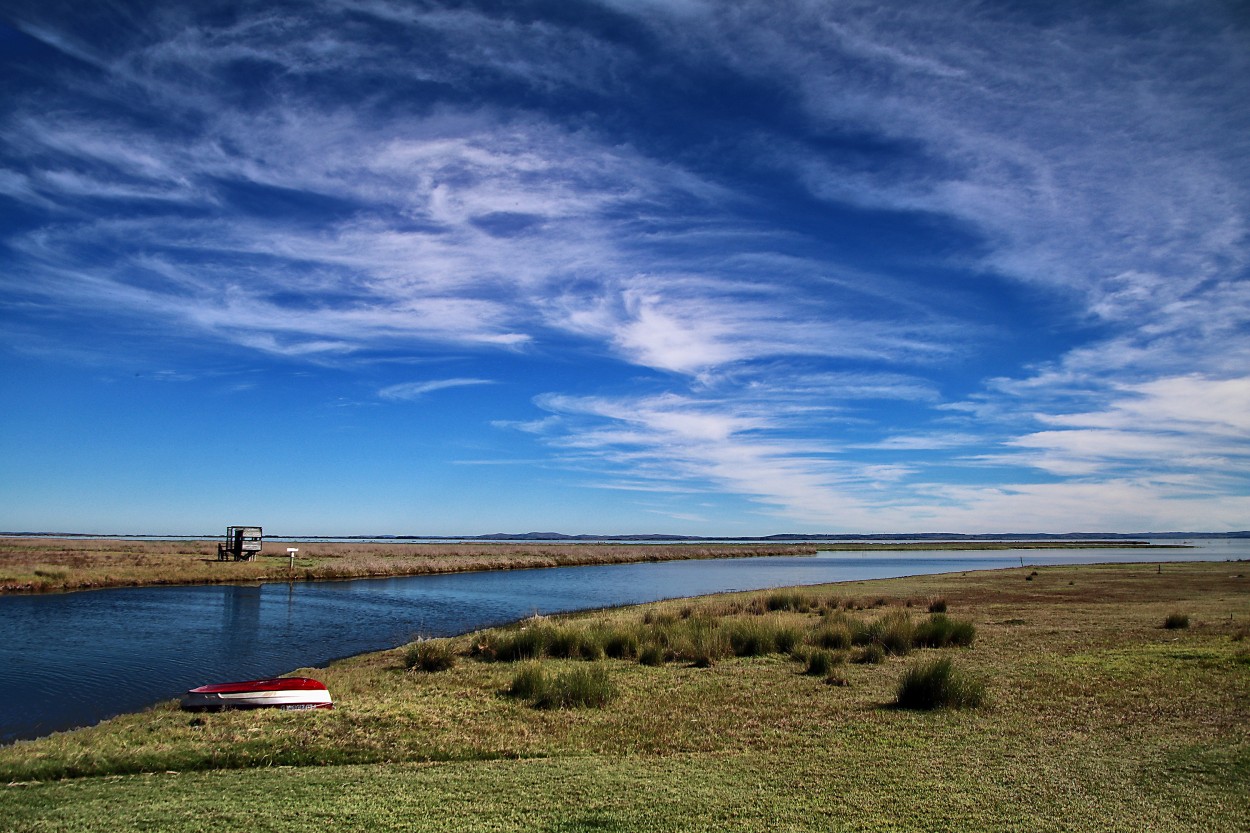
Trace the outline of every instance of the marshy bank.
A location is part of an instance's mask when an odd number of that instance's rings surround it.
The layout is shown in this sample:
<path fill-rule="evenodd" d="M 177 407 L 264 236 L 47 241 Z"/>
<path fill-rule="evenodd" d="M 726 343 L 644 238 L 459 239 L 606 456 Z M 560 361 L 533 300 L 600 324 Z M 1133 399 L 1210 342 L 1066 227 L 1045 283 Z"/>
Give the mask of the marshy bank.
<path fill-rule="evenodd" d="M 533 543 L 410 543 L 266 542 L 260 556 L 250 562 L 219 562 L 214 540 L 163 541 L 107 539 L 0 538 L 0 593 L 56 592 L 114 587 L 209 584 L 296 580 L 305 581 L 449 574 L 454 573 L 719 558 L 810 555 L 817 552 L 816 546 L 797 544 L 765 545 L 707 544 L 652 545 Z M 287 558 L 287 546 L 300 550 L 293 562 Z"/>
<path fill-rule="evenodd" d="M 8 783 L 0 817 L 11 830 L 88 830 L 107 818 L 111 829 L 195 830 L 237 823 L 259 831 L 311 822 L 348 830 L 708 830 L 741 829 L 834 830 L 1209 830 L 1250 828 L 1250 584 L 1244 562 L 1045 567 L 906 578 L 715 596 L 539 619 L 443 640 L 429 640 L 300 672 L 326 681 L 338 704 L 331 713 L 240 712 L 190 716 L 168 703 L 94 727 L 0 748 L 0 773 Z M 900 709 L 903 682 L 924 672 L 939 683 L 941 662 L 984 689 L 968 708 Z M 880 662 L 859 661 L 875 644 Z"/>
<path fill-rule="evenodd" d="M 214 540 L 184 540 L 72 539 L 0 537 L 0 593 L 60 592 L 115 587 L 210 584 L 297 580 L 304 581 L 448 574 L 454 573 L 702 559 L 812 555 L 820 551 L 868 552 L 899 551 L 997 551 L 1023 549 L 1105 549 L 1154 548 L 1149 543 L 1133 541 L 995 541 L 784 544 L 683 543 L 669 544 L 475 542 L 460 543 L 266 542 L 260 556 L 252 562 L 219 562 Z M 293 562 L 287 558 L 287 546 L 300 550 Z"/>

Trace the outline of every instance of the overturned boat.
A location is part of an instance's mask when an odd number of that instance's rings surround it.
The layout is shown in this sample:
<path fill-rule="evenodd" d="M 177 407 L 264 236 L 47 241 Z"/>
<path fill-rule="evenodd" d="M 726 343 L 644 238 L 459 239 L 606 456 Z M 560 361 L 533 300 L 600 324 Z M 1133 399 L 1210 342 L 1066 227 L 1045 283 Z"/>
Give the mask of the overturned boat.
<path fill-rule="evenodd" d="M 289 710 L 332 709 L 333 703 L 326 686 L 318 680 L 302 677 L 288 677 L 213 684 L 188 690 L 183 696 L 181 703 L 183 709 L 194 711 L 233 709 L 273 708 Z"/>

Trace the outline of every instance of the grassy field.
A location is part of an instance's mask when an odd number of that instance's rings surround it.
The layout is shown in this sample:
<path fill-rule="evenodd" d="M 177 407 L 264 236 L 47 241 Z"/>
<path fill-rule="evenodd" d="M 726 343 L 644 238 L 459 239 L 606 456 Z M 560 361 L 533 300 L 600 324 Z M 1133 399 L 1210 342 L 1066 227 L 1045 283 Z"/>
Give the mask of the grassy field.
<path fill-rule="evenodd" d="M 497 543 L 395 543 L 267 542 L 260 556 L 253 562 L 217 562 L 215 541 L 147 541 L 104 539 L 14 538 L 0 538 L 0 593 L 58 592 L 124 586 L 219 583 L 298 579 L 303 580 L 341 579 L 706 558 L 814 554 L 818 548 L 810 544 L 691 544 Z M 934 543 L 918 544 L 838 544 L 837 550 L 957 549 L 1073 548 L 1142 546 L 1135 542 L 1050 542 L 1032 543 L 982 542 Z M 298 556 L 292 565 L 285 552 L 288 546 L 299 547 Z"/>
<path fill-rule="evenodd" d="M 1250 830 L 1250 580 L 1245 562 L 1160 565 L 1102 565 L 977 572 L 710 597 L 525 622 L 510 628 L 427 642 L 303 671 L 327 682 L 338 704 L 334 712 L 183 713 L 170 703 L 93 727 L 0 748 L 0 828 L 15 831 L 288 829 L 309 822 L 338 830 L 554 831 L 777 830 L 982 830 Z M 979 708 L 912 710 L 896 706 L 900 679 L 936 658 L 948 658 L 965 680 L 984 686 Z M 598 674 L 598 707 L 566 708 L 525 688 L 536 676 L 555 686 Z M 948 648 L 920 647 L 936 633 L 959 634 Z"/>

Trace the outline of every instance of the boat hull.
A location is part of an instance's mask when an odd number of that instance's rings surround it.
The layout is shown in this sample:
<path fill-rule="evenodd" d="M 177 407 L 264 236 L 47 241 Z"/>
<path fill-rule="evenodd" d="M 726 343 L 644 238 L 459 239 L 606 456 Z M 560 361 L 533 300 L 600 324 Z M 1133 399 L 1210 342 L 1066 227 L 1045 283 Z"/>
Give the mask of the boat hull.
<path fill-rule="evenodd" d="M 212 711 L 224 709 L 241 709 L 274 708 L 288 710 L 329 709 L 334 707 L 331 697 L 324 684 L 312 679 L 296 677 L 255 680 L 208 685 L 189 690 L 183 696 L 181 702 L 182 708 L 191 711 Z"/>

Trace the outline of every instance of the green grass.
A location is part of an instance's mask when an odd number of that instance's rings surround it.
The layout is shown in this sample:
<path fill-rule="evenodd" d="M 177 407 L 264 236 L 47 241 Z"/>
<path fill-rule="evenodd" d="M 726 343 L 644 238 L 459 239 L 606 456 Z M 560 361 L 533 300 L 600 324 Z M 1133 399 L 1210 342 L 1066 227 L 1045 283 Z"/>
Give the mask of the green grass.
<path fill-rule="evenodd" d="M 802 589 L 807 609 L 768 610 L 767 594 L 740 594 L 529 621 L 520 626 L 445 640 L 459 661 L 441 673 L 410 673 L 406 660 L 412 646 L 297 672 L 325 680 L 337 702 L 332 713 L 228 712 L 192 716 L 166 704 L 93 727 L 0 748 L 0 829 L 15 831 L 199 831 L 236 825 L 250 831 L 286 830 L 308 824 L 338 830 L 486 831 L 949 830 L 1197 831 L 1250 829 L 1250 683 L 1243 630 L 1250 619 L 1250 583 L 1222 564 L 1170 565 L 1163 579 L 1138 565 L 1045 568 L 1032 584 L 1013 571 L 916 578 Z M 890 655 L 871 639 L 853 650 L 880 649 L 880 664 L 835 663 L 825 676 L 804 673 L 821 648 L 817 634 L 839 620 L 868 633 L 909 613 L 914 632 L 934 618 L 906 610 L 906 600 L 940 598 L 976 629 L 972 647 L 912 648 L 908 658 Z M 953 670 L 987 682 L 988 700 L 978 709 L 896 709 L 899 684 L 912 665 L 953 658 Z M 571 646 L 578 632 L 603 640 L 661 652 L 661 665 L 645 665 L 635 656 L 494 661 L 477 648 L 526 630 L 540 630 Z M 791 629 L 804 637 L 792 651 L 723 656 L 706 668 L 680 657 L 700 635 L 726 634 L 746 621 L 773 635 Z M 584 690 L 576 678 L 608 680 L 616 697 L 589 709 L 554 697 L 541 709 L 537 693 L 563 677 L 567 692 Z M 888 601 L 883 607 L 851 613 L 827 613 L 833 597 Z M 1168 610 L 1187 610 L 1195 625 L 1167 632 L 1159 627 Z M 521 673 L 542 679 L 522 696 Z"/>

